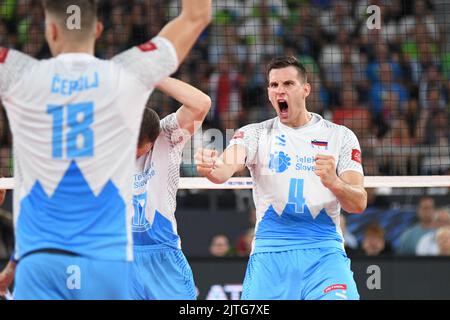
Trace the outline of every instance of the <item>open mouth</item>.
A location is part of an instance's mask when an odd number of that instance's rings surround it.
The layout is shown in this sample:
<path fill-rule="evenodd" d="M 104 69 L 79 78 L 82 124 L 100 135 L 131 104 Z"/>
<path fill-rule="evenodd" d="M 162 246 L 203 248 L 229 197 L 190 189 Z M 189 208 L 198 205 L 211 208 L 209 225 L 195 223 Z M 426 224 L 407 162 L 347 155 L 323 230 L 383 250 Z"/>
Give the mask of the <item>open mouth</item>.
<path fill-rule="evenodd" d="M 286 113 L 288 109 L 288 105 L 286 101 L 282 100 L 280 101 L 278 101 L 279 107 L 281 113 Z"/>

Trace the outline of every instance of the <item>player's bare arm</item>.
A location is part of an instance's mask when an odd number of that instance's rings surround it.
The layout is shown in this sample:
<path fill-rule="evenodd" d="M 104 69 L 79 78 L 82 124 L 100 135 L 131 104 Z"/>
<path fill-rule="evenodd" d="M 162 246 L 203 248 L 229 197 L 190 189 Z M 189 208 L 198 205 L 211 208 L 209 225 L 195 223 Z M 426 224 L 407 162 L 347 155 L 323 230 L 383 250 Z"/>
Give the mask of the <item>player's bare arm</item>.
<path fill-rule="evenodd" d="M 12 283 L 14 279 L 16 266 L 16 262 L 12 260 L 11 259 L 5 268 L 0 274 L 0 296 L 2 297 L 6 296 L 7 290 Z"/>
<path fill-rule="evenodd" d="M 224 183 L 236 173 L 244 169 L 246 156 L 246 150 L 244 146 L 240 145 L 232 145 L 225 150 L 219 158 L 217 150 L 200 149 L 196 152 L 195 159 L 197 166 L 197 170 L 200 175 L 206 177 L 212 182 L 218 184 Z"/>
<path fill-rule="evenodd" d="M 350 213 L 362 213 L 365 209 L 367 205 L 367 193 L 364 188 L 364 176 L 358 172 L 352 171 L 347 171 L 338 176 L 336 172 L 336 164 L 333 156 L 319 154 L 316 157 L 316 167 L 315 171 L 316 175 L 320 177 L 322 183 L 326 187 L 336 196 L 344 210 Z"/>
<path fill-rule="evenodd" d="M 206 26 L 210 23 L 212 15 L 212 0 L 182 0 L 182 10 L 179 16 L 174 19 L 170 22 L 160 31 L 159 35 L 168 39 L 174 46 L 176 50 L 179 62 L 182 62 Z"/>
<path fill-rule="evenodd" d="M 156 87 L 167 95 L 170 96 L 182 104 L 182 106 L 178 109 L 176 114 L 178 122 L 181 128 L 188 131 L 191 135 L 194 134 L 205 118 L 211 107 L 211 101 L 210 97 L 201 91 L 182 81 L 172 78 L 167 78 L 159 84 Z"/>

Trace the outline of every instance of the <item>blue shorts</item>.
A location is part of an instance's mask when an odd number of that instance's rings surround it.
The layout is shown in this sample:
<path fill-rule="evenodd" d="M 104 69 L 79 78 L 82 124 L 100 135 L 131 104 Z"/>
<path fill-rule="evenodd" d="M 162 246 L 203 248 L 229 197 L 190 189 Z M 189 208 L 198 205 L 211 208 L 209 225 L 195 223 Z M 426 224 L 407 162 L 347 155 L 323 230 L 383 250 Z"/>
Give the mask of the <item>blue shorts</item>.
<path fill-rule="evenodd" d="M 131 275 L 131 262 L 121 261 L 105 261 L 88 259 L 84 257 L 44 253 L 36 253 L 25 257 L 18 263 L 15 280 L 14 299 L 19 300 L 124 300 L 131 299 L 129 288 L 129 283 Z"/>
<path fill-rule="evenodd" d="M 131 292 L 134 300 L 195 300 L 197 296 L 197 291 L 194 282 L 192 271 L 187 260 L 181 250 L 173 249 L 157 249 L 145 246 L 134 246 L 134 257 Z"/>
<path fill-rule="evenodd" d="M 251 255 L 248 265 L 244 282 L 242 298 L 244 300 L 358 300 L 359 296 L 350 266 L 350 261 L 343 250 L 332 248 L 319 248 L 317 249 L 302 249 L 278 252 L 258 253 Z"/>

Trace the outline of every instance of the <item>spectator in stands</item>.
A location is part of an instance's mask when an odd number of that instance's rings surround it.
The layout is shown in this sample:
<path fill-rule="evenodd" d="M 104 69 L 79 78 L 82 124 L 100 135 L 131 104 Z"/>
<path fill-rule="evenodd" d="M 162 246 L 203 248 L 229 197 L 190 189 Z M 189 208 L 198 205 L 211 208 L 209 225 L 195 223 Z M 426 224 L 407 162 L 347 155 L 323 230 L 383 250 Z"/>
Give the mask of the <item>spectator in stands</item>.
<path fill-rule="evenodd" d="M 333 122 L 347 127 L 353 131 L 361 141 L 361 139 L 364 140 L 365 136 L 369 134 L 371 127 L 371 117 L 370 113 L 368 109 L 358 104 L 358 92 L 354 90 L 354 88 L 350 86 L 344 86 L 341 91 L 342 96 L 341 100 L 341 104 L 333 113 Z M 369 132 L 365 131 L 369 130 Z"/>
<path fill-rule="evenodd" d="M 354 32 L 357 25 L 353 19 L 350 15 L 350 5 L 346 1 L 340 0 L 331 0 L 331 7 L 326 10 L 321 11 L 321 14 L 319 18 L 321 30 L 325 37 L 329 39 L 335 39 L 339 31 L 343 31 L 348 34 L 352 34 Z"/>
<path fill-rule="evenodd" d="M 445 82 L 439 67 L 435 63 L 426 70 L 425 78 L 419 84 L 419 97 L 420 105 L 424 108 L 429 110 L 438 109 L 445 109 L 446 105 L 447 99 L 445 95 Z"/>
<path fill-rule="evenodd" d="M 209 80 L 209 94 L 213 102 L 213 105 L 211 109 L 211 116 L 221 130 L 232 129 L 239 127 L 239 114 L 242 105 L 241 98 L 242 94 L 241 90 L 242 74 L 234 67 L 236 61 L 235 56 L 230 53 L 221 57 L 221 58 Z"/>
<path fill-rule="evenodd" d="M 289 19 L 289 23 L 286 29 L 284 38 L 283 40 L 286 46 L 294 48 L 300 56 L 307 56 L 317 60 L 319 52 L 319 46 L 321 37 L 317 19 L 315 19 L 313 12 L 314 8 L 310 4 L 302 3 L 295 10 L 292 15 L 293 19 Z"/>
<path fill-rule="evenodd" d="M 442 208 L 437 211 L 435 221 L 435 229 L 429 232 L 422 236 L 418 242 L 416 249 L 416 255 L 423 256 L 434 256 L 439 255 L 439 249 L 437 241 L 437 229 L 445 227 L 450 226 L 450 210 L 447 208 Z"/>
<path fill-rule="evenodd" d="M 245 3 L 245 16 L 238 31 L 239 36 L 244 39 L 248 47 L 249 61 L 254 64 L 262 63 L 262 60 L 266 54 L 275 55 L 282 54 L 283 32 L 283 23 L 288 17 L 289 12 L 288 7 L 284 0 L 247 0 Z"/>
<path fill-rule="evenodd" d="M 232 256 L 232 248 L 231 248 L 229 239 L 226 235 L 222 234 L 216 234 L 211 240 L 209 250 L 210 255 L 216 257 L 223 257 Z"/>
<path fill-rule="evenodd" d="M 422 33 L 434 41 L 439 42 L 443 30 L 440 30 L 440 26 L 437 22 L 435 17 L 433 13 L 433 9 L 431 5 L 429 5 L 432 1 L 420 0 L 415 0 L 413 14 L 405 16 L 400 20 L 399 25 L 399 30 L 402 35 L 406 36 L 415 28 L 413 27 L 420 25 L 424 27 Z"/>
<path fill-rule="evenodd" d="M 418 242 L 422 236 L 430 231 L 434 228 L 435 210 L 435 202 L 433 198 L 429 196 L 424 196 L 420 199 L 417 211 L 417 217 L 419 221 L 414 225 L 403 232 L 401 236 L 399 245 L 398 250 L 398 254 L 405 255 L 415 255 Z"/>
<path fill-rule="evenodd" d="M 366 227 L 361 245 L 363 253 L 367 256 L 372 256 L 387 255 L 392 253 L 390 245 L 386 243 L 385 236 L 385 232 L 381 226 L 377 223 L 371 223 Z"/>
<path fill-rule="evenodd" d="M 450 145 L 450 137 L 449 116 L 447 110 L 436 110 L 432 112 L 428 112 L 428 116 L 426 121 L 425 130 L 424 143 L 428 145 L 440 146 L 444 148 Z"/>
<path fill-rule="evenodd" d="M 352 233 L 348 231 L 347 226 L 346 219 L 345 215 L 341 213 L 340 216 L 340 225 L 344 239 L 344 243 L 345 249 L 348 255 L 350 255 L 354 254 L 356 250 L 357 250 L 359 245 L 357 239 Z"/>
<path fill-rule="evenodd" d="M 411 98 L 407 101 L 406 106 L 404 116 L 403 116 L 408 126 L 409 135 L 415 142 L 420 144 L 425 139 L 423 138 L 425 131 L 425 124 L 428 116 L 426 111 L 419 107 L 418 99 Z"/>
<path fill-rule="evenodd" d="M 383 102 L 383 97 L 390 93 L 398 94 L 397 98 L 400 106 L 402 106 L 406 102 L 408 97 L 408 93 L 405 88 L 402 84 L 393 80 L 392 69 L 390 63 L 380 63 L 378 69 L 378 74 L 380 81 L 375 83 L 372 87 L 370 94 L 370 98 L 372 102 L 372 111 L 376 118 L 377 117 L 382 116 Z"/>
<path fill-rule="evenodd" d="M 253 240 L 255 234 L 255 230 L 254 227 L 251 227 L 242 235 L 238 238 L 236 245 L 236 254 L 241 257 L 248 257 L 250 254 L 252 250 L 252 246 Z"/>
<path fill-rule="evenodd" d="M 442 256 L 450 256 L 450 226 L 446 226 L 438 229 L 436 235 L 437 242 L 439 250 L 439 255 Z"/>

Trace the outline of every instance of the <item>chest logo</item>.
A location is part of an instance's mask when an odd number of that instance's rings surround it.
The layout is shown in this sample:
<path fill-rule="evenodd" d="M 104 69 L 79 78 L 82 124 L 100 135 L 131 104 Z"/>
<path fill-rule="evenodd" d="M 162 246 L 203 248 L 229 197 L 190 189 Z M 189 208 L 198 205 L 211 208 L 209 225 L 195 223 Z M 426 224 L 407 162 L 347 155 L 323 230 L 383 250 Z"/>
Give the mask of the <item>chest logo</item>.
<path fill-rule="evenodd" d="M 276 172 L 277 173 L 281 173 L 287 170 L 291 165 L 291 159 L 288 155 L 281 151 L 282 152 L 275 152 L 274 154 L 270 154 L 269 170 L 270 169 Z"/>

